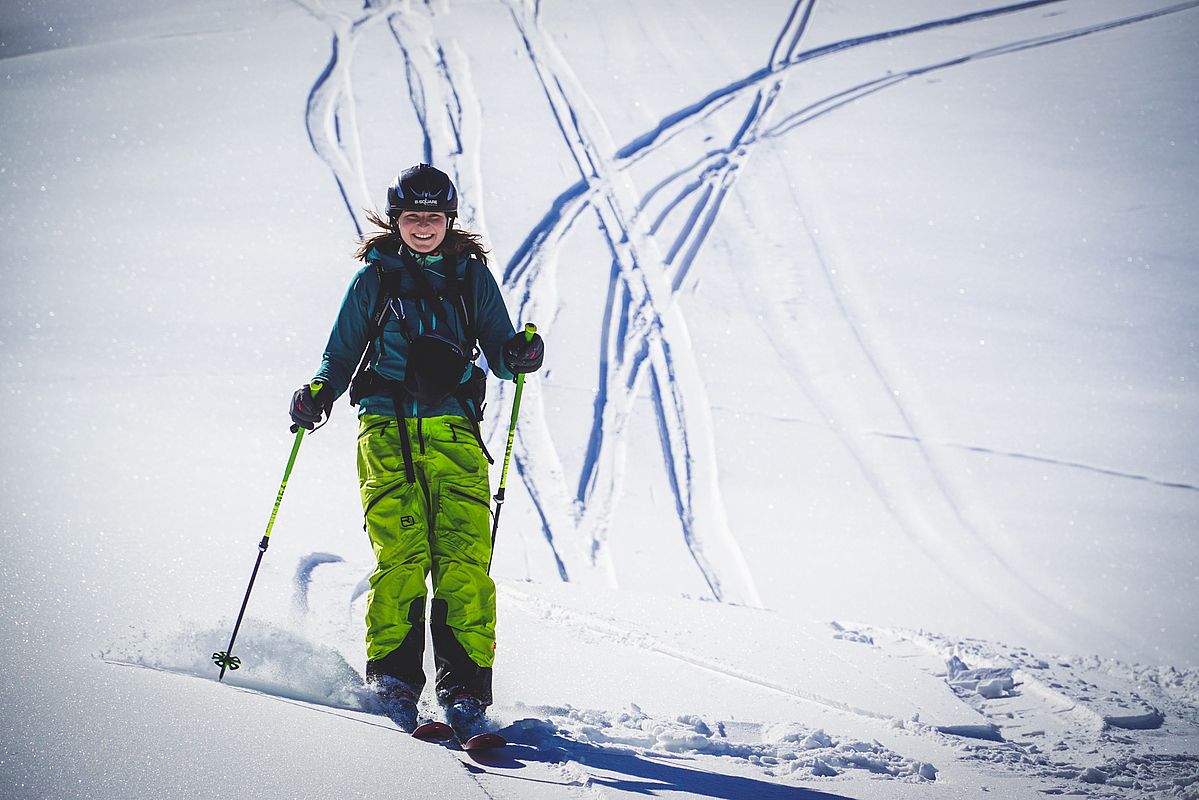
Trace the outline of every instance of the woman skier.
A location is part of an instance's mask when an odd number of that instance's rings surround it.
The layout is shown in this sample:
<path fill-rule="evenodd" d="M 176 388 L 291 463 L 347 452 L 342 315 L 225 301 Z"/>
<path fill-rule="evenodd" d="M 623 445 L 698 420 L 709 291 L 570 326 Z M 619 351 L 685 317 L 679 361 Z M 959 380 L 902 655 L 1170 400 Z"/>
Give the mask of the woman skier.
<path fill-rule="evenodd" d="M 351 404 L 359 405 L 358 473 L 366 527 L 378 563 L 370 579 L 366 613 L 367 682 L 379 695 L 393 720 L 411 732 L 417 725 L 417 703 L 425 682 L 423 667 L 428 576 L 432 575 L 432 600 L 428 610 L 436 667 L 436 695 L 455 731 L 477 726 L 492 698 L 496 608 L 495 584 L 488 575 L 491 559 L 489 457 L 478 432 L 486 374 L 472 363 L 480 346 L 494 375 L 503 380 L 539 369 L 545 348 L 539 335 L 516 334 L 477 235 L 456 227 L 457 191 L 447 174 L 429 165 L 420 164 L 403 172 L 388 189 L 386 219 L 371 211 L 367 218 L 380 229 L 365 238 L 355 256 L 366 263 L 352 279 L 315 376 L 294 394 L 289 412 L 294 423 L 310 429 L 327 419 L 334 400 L 349 388 Z"/>

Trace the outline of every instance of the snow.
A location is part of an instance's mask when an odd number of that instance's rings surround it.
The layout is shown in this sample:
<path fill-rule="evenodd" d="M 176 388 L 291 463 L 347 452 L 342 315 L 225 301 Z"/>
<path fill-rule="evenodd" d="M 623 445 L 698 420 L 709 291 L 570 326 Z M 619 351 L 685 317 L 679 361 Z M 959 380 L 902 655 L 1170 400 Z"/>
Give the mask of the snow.
<path fill-rule="evenodd" d="M 0 428 L 0 796 L 7 798 L 377 797 L 612 798 L 1199 797 L 1199 354 L 1199 202 L 1199 2 L 1067 0 L 1025 3 L 835 0 L 757 3 L 492 0 L 36 3 L 0 10 L 0 373 L 6 377 Z M 397 171 L 423 158 L 453 173 L 463 193 L 465 223 L 485 234 L 511 310 L 547 337 L 548 362 L 527 384 L 494 567 L 500 606 L 495 722 L 512 744 L 484 759 L 401 735 L 362 688 L 364 581 L 373 559 L 361 526 L 349 406 L 303 443 L 235 650 L 244 665 L 219 684 L 210 654 L 225 647 L 291 442 L 282 403 L 312 372 L 350 275 L 363 215 Z M 502 452 L 512 388 L 491 382 L 485 435 Z"/>

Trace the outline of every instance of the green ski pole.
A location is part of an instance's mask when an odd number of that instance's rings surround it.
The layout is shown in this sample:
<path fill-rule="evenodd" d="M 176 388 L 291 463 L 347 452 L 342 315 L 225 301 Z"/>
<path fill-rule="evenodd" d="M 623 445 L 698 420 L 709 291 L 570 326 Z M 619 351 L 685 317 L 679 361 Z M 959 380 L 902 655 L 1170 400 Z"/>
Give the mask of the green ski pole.
<path fill-rule="evenodd" d="M 306 429 L 295 425 L 296 434 L 280 487 L 264 534 L 258 546 L 258 554 L 227 649 L 213 653 L 212 660 L 221 668 L 218 680 L 222 682 L 226 670 L 237 670 L 240 666 L 240 659 L 232 654 L 233 646 L 245 613 L 250 595 L 264 555 L 269 545 L 269 540 L 276 517 Z M 311 386 L 311 393 L 314 398 L 324 384 L 313 382 Z"/>
<path fill-rule="evenodd" d="M 496 507 L 493 519 L 493 528 L 491 538 L 492 550 L 493 554 L 497 535 L 500 515 L 504 501 L 507 474 L 513 445 L 516 426 L 523 389 L 525 374 L 521 373 L 516 376 L 515 383 L 515 392 L 509 430 L 500 481 L 495 495 Z M 538 328 L 532 323 L 527 323 L 524 328 L 524 333 L 527 341 L 531 341 Z M 489 561 L 488 572 L 490 568 Z"/>

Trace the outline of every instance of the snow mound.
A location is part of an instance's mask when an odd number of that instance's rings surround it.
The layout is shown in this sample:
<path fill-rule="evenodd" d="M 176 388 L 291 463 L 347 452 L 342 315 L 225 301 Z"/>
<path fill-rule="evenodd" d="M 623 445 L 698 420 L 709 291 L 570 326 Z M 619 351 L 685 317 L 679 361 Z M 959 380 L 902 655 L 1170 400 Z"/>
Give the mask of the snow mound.
<path fill-rule="evenodd" d="M 517 713 L 531 711 L 537 716 L 519 718 L 503 731 L 511 742 L 532 746 L 558 760 L 592 763 L 597 754 L 613 756 L 636 754 L 687 756 L 714 756 L 736 760 L 760 769 L 772 777 L 805 779 L 837 776 L 848 770 L 863 770 L 879 777 L 914 782 L 934 781 L 938 770 L 930 764 L 903 757 L 876 741 L 865 742 L 849 738 L 840 740 L 821 729 L 814 729 L 793 722 L 762 725 L 720 721 L 689 714 L 666 719 L 650 716 L 633 703 L 621 712 L 565 707 L 516 707 Z"/>
<path fill-rule="evenodd" d="M 853 642 L 874 646 L 874 641 L 869 635 L 856 630 L 848 629 L 836 621 L 833 621 L 828 624 L 835 632 L 833 638 Z"/>

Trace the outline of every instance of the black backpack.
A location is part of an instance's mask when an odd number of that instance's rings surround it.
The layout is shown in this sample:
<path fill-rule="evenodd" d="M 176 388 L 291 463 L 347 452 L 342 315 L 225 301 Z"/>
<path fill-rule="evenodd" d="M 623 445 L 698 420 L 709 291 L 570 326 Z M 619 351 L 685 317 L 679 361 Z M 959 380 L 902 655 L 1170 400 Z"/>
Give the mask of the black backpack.
<path fill-rule="evenodd" d="M 350 385 L 350 404 L 355 405 L 367 395 L 384 394 L 392 397 L 398 420 L 404 421 L 405 400 L 412 398 L 424 403 L 438 403 L 452 395 L 461 406 L 489 463 L 494 463 L 484 444 L 479 426 L 485 405 L 486 373 L 473 362 L 479 354 L 472 271 L 483 267 L 475 257 L 469 257 L 461 276 L 439 293 L 410 254 L 403 252 L 401 257 L 405 270 L 385 270 L 375 261 L 380 288 L 375 307 L 368 322 L 368 344 Z M 400 332 L 408 344 L 408 367 L 403 382 L 382 378 L 371 366 L 381 345 L 381 335 L 390 310 L 400 319 Z M 465 342 L 454 342 L 434 332 L 412 336 L 402 312 L 404 299 L 422 299 L 438 321 L 444 321 L 446 330 L 452 330 L 447 305 L 460 311 Z M 400 429 L 409 481 L 413 479 L 406 425 L 400 424 Z M 417 287 L 415 292 L 402 290 L 402 276 L 406 271 Z M 469 363 L 471 376 L 464 383 L 460 380 Z"/>

